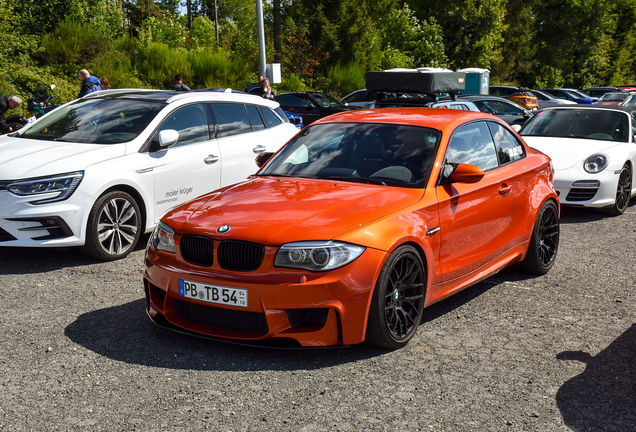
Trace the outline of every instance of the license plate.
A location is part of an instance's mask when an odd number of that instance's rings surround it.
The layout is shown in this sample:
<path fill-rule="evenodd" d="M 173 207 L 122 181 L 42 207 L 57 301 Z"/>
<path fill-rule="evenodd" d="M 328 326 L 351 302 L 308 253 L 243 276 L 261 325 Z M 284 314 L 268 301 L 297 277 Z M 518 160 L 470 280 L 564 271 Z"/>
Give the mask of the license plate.
<path fill-rule="evenodd" d="M 248 307 L 248 294 L 247 289 L 234 288 L 221 286 L 211 285 L 203 283 L 179 279 L 179 292 L 180 296 L 184 297 L 212 303 L 243 307 Z"/>

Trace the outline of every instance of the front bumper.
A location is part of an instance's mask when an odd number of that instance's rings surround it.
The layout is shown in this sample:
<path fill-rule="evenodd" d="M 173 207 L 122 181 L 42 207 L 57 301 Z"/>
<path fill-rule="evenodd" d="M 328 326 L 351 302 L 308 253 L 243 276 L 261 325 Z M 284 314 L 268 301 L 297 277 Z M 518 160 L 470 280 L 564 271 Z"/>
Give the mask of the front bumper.
<path fill-rule="evenodd" d="M 37 199 L 32 196 L 22 198 L 7 191 L 0 191 L 0 246 L 59 247 L 81 246 L 84 242 L 84 234 L 82 228 L 92 205 L 92 200 L 77 189 L 69 199 L 60 202 L 37 205 L 29 203 Z"/>
<path fill-rule="evenodd" d="M 290 342 L 294 345 L 308 347 L 349 345 L 364 342 L 369 305 L 374 285 L 380 268 L 386 257 L 386 252 L 367 248 L 357 260 L 342 268 L 329 272 L 314 272 L 299 270 L 273 268 L 271 264 L 277 249 L 267 247 L 264 263 L 255 272 L 230 272 L 215 266 L 204 268 L 177 261 L 175 257 L 155 252 L 150 248 L 146 262 L 144 281 L 148 313 L 155 322 L 165 327 L 212 337 L 246 343 L 269 344 L 277 346 Z M 195 280 L 206 284 L 248 289 L 248 308 L 243 308 L 209 303 L 179 296 L 179 279 Z"/>
<path fill-rule="evenodd" d="M 616 171 L 610 169 L 606 169 L 599 173 L 595 174 L 590 174 L 586 172 L 580 167 L 574 167 L 566 170 L 555 170 L 554 183 L 561 205 L 570 206 L 578 206 L 596 208 L 602 208 L 611 206 L 615 204 L 620 168 Z M 599 186 L 572 186 L 576 182 L 581 182 L 583 181 L 597 181 Z"/>

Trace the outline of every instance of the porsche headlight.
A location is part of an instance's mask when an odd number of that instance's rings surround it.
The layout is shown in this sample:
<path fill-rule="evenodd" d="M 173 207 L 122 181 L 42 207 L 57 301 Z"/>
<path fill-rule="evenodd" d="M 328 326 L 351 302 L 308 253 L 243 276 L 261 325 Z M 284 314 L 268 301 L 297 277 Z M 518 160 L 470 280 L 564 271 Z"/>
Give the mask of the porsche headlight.
<path fill-rule="evenodd" d="M 584 168 L 586 172 L 594 174 L 600 172 L 606 168 L 609 164 L 609 159 L 606 155 L 600 154 L 596 154 L 587 158 L 584 164 Z"/>
<path fill-rule="evenodd" d="M 176 253 L 175 247 L 174 236 L 174 231 L 166 224 L 160 221 L 156 227 L 153 233 L 152 238 L 152 242 L 155 248 L 158 250 L 170 253 Z"/>
<path fill-rule="evenodd" d="M 342 242 L 322 241 L 310 241 L 308 242 L 298 242 L 285 244 L 278 251 L 274 263 L 276 267 L 296 268 L 314 271 L 326 271 L 336 269 L 344 266 L 350 263 L 360 256 L 364 252 L 365 247 Z"/>
<path fill-rule="evenodd" d="M 32 204 L 44 204 L 62 201 L 70 197 L 77 188 L 82 180 L 84 175 L 84 171 L 79 171 L 52 176 L 42 177 L 15 181 L 5 186 L 7 190 L 19 196 L 35 196 L 45 194 L 57 193 L 58 194 L 50 198 L 41 199 L 29 202 Z"/>

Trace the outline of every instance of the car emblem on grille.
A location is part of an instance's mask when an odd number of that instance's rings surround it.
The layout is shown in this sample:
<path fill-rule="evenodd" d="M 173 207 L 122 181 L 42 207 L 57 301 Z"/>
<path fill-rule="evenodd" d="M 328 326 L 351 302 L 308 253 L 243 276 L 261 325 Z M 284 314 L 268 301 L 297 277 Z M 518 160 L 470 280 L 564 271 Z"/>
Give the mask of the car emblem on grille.
<path fill-rule="evenodd" d="M 224 233 L 228 232 L 231 228 L 231 226 L 229 225 L 221 225 L 217 230 L 218 233 Z"/>

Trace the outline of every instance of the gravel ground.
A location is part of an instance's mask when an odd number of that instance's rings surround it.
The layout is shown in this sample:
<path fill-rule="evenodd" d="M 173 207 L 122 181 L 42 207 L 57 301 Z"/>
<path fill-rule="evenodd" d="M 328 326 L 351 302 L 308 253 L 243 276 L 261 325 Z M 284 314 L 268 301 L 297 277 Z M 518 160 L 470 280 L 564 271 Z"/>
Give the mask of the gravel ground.
<path fill-rule="evenodd" d="M 142 289 L 143 251 L 141 247 L 125 260 L 109 263 L 91 261 L 74 250 L 0 249 L 0 321 L 3 332 L 0 348 L 0 430 L 7 431 L 395 431 L 636 431 L 636 204 L 621 217 L 610 218 L 594 211 L 563 209 L 561 245 L 555 268 L 544 277 L 530 277 L 509 269 L 430 308 L 416 336 L 406 348 L 392 352 L 362 346 L 314 350 L 277 350 L 237 346 L 181 335 L 154 326 L 146 316 Z"/>

